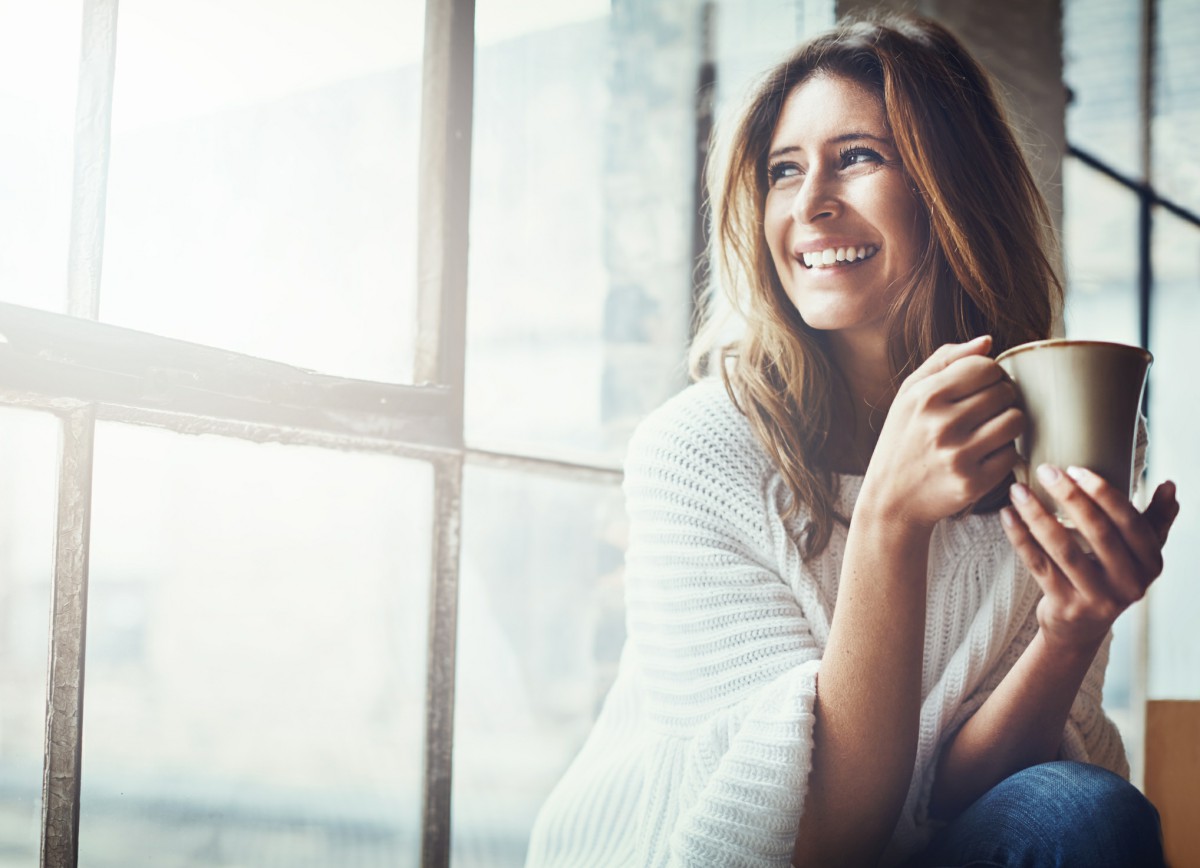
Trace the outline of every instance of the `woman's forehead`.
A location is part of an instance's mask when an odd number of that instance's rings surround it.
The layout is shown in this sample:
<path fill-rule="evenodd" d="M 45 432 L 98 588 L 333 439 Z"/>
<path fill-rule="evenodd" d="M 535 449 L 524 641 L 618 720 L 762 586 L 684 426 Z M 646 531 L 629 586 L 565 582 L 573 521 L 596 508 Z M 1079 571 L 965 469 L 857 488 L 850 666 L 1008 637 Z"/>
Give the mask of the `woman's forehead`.
<path fill-rule="evenodd" d="M 830 73 L 817 73 L 797 85 L 785 99 L 771 139 L 770 151 L 789 145 L 803 149 L 820 145 L 830 141 L 858 135 L 890 141 L 890 132 L 881 98 L 874 90 L 856 80 Z"/>

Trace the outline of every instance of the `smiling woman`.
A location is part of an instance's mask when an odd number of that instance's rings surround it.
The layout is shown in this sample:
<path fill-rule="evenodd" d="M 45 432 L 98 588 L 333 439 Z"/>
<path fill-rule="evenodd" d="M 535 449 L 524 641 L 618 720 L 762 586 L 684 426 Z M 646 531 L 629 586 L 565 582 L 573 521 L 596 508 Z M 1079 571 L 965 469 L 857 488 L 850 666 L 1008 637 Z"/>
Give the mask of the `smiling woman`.
<path fill-rule="evenodd" d="M 707 328 L 692 347 L 697 367 L 717 349 L 716 371 L 650 415 L 631 441 L 624 480 L 630 525 L 625 579 L 629 634 L 617 680 L 590 739 L 542 810 L 531 842 L 529 866 L 658 865 L 1162 865 L 1157 814 L 1131 785 L 1120 735 L 1099 706 L 1111 624 L 1158 577 L 1162 544 L 1178 509 L 1172 484 L 1162 485 L 1144 514 L 1093 475 L 1046 468 L 1064 507 L 1096 554 L 1092 560 L 1011 476 L 1024 416 L 993 354 L 1049 335 L 1061 288 L 1050 264 L 1047 211 L 986 74 L 950 32 L 928 20 L 896 18 L 845 24 L 804 44 L 766 75 L 734 126 L 725 160 L 714 165 L 712 249 L 720 283 L 744 318 L 744 332 L 722 347 Z"/>

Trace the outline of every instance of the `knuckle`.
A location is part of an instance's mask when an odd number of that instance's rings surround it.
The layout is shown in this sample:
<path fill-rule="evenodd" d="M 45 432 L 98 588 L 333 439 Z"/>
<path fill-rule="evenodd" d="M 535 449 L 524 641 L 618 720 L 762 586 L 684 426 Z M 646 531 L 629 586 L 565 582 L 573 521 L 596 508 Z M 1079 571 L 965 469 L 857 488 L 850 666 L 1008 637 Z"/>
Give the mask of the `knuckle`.
<path fill-rule="evenodd" d="M 1075 545 L 1069 545 L 1063 549 L 1060 557 L 1063 567 L 1074 572 L 1090 565 L 1090 559 Z"/>
<path fill-rule="evenodd" d="M 1114 525 L 1106 522 L 1097 529 L 1094 533 L 1094 538 L 1097 548 L 1109 549 L 1114 548 L 1123 541 L 1122 536 Z"/>
<path fill-rule="evenodd" d="M 1028 568 L 1035 576 L 1046 576 L 1049 572 L 1049 561 L 1045 554 L 1038 546 L 1034 545 L 1031 539 L 1026 534 L 1020 541 L 1020 550 Z"/>
<path fill-rule="evenodd" d="M 1125 595 L 1126 608 L 1143 599 L 1146 593 L 1146 588 L 1135 582 L 1132 585 L 1132 591 Z"/>
<path fill-rule="evenodd" d="M 1018 406 L 1020 402 L 1019 398 L 1019 394 L 1015 386 L 1012 381 L 1006 377 L 1000 381 L 999 387 L 1005 398 L 1007 405 L 1014 406 Z"/>
<path fill-rule="evenodd" d="M 927 381 L 922 381 L 914 387 L 912 396 L 915 407 L 918 412 L 928 412 L 937 404 L 940 396 L 940 391 L 935 385 L 931 384 Z"/>
<path fill-rule="evenodd" d="M 1152 578 L 1156 578 L 1162 573 L 1164 566 L 1164 560 L 1161 551 L 1155 550 L 1151 556 L 1149 565 Z"/>

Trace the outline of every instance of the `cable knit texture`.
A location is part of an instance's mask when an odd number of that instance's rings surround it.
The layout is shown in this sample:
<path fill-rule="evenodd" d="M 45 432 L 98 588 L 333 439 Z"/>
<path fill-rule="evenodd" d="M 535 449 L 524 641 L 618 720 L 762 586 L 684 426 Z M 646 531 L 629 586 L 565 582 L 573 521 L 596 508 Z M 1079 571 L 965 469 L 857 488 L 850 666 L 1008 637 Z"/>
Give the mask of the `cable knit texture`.
<path fill-rule="evenodd" d="M 804 802 L 811 760 L 816 678 L 829 633 L 846 536 L 839 524 L 826 551 L 805 565 L 796 544 L 806 520 L 782 521 L 789 495 L 785 484 L 719 381 L 707 380 L 690 387 L 644 420 L 630 443 L 624 484 L 631 532 L 626 564 L 627 641 L 614 685 L 589 740 L 545 804 L 533 830 L 527 867 L 788 866 Z M 919 742 L 910 790 L 883 864 L 895 864 L 925 844 L 934 829 L 926 810 L 940 746 L 986 699 L 1034 636 L 1039 587 L 1011 550 L 995 514 L 940 522 L 931 540 Z M 1108 645 L 1106 641 L 1073 705 L 1063 739 L 1062 758 L 1096 763 L 1127 777 L 1128 769 L 1120 736 L 1100 708 Z M 862 479 L 840 477 L 837 510 L 851 516 Z"/>

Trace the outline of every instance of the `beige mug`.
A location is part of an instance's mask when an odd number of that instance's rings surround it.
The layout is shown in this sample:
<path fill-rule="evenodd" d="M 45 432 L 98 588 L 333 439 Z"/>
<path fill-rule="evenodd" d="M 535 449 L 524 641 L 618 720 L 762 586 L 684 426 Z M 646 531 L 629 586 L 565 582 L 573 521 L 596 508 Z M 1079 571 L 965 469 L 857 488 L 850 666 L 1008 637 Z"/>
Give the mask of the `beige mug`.
<path fill-rule="evenodd" d="M 1067 528 L 1072 526 L 1032 472 L 1044 462 L 1064 469 L 1074 465 L 1092 470 L 1128 496 L 1132 491 L 1136 436 L 1143 390 L 1153 357 L 1141 347 L 1099 341 L 1053 339 L 1019 345 L 1000 354 L 996 360 L 1017 388 L 1027 427 L 1016 443 L 1021 460 L 1014 473 Z"/>

